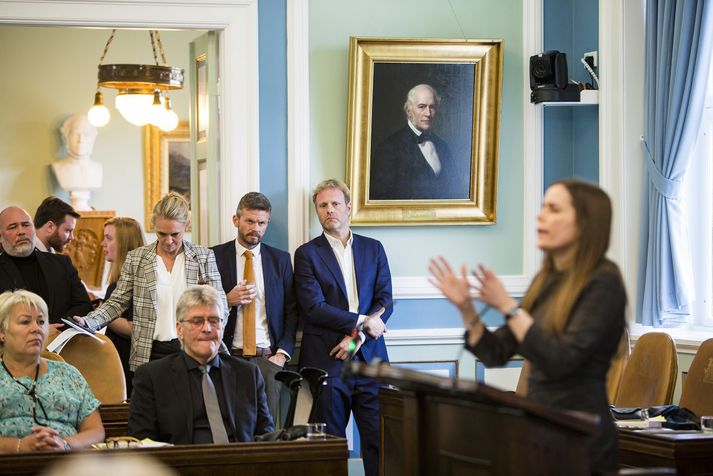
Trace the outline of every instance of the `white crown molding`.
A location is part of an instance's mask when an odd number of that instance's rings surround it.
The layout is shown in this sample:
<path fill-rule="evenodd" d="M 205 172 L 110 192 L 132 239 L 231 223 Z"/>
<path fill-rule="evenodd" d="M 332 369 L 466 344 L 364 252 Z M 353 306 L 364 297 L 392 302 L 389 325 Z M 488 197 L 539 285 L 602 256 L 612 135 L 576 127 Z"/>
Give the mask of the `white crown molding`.
<path fill-rule="evenodd" d="M 310 130 L 309 85 L 309 11 L 308 0 L 289 0 L 287 4 L 287 28 L 288 106 L 288 210 L 289 252 L 293 256 L 297 247 L 309 240 L 309 221 L 310 203 L 309 199 L 310 173 Z"/>
<path fill-rule="evenodd" d="M 220 210 L 212 212 L 217 216 L 234 207 L 243 193 L 259 188 L 259 121 L 257 0 L 225 1 L 152 0 L 94 1 L 29 0 L 17 1 L 0 0 L 0 24 L 46 26 L 77 26 L 111 28 L 164 28 L 217 30 L 219 37 L 219 69 L 221 76 L 219 108 L 221 114 L 220 177 Z M 232 238 L 232 229 L 221 226 L 220 236 Z"/>
<path fill-rule="evenodd" d="M 407 329 L 389 330 L 384 335 L 385 342 L 389 347 L 400 346 L 446 345 L 455 345 L 462 346 L 464 343 L 464 328 L 441 328 L 439 329 Z"/>

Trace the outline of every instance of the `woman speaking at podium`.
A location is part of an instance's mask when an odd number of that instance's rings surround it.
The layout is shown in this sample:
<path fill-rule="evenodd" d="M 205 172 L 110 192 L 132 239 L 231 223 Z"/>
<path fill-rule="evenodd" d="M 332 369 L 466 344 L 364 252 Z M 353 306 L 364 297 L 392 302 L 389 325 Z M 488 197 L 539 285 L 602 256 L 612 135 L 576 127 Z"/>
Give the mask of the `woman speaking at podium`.
<path fill-rule="evenodd" d="M 555 183 L 547 189 L 538 218 L 537 237 L 538 246 L 544 253 L 543 263 L 520 303 L 508 294 L 502 283 L 490 269 L 480 265 L 472 273 L 476 280 L 476 286 L 469 284 L 465 264 L 457 275 L 446 260 L 440 256 L 431 260 L 429 266 L 432 282 L 460 311 L 466 330 L 466 348 L 488 366 L 503 366 L 514 354 L 520 354 L 531 363 L 527 397 L 538 403 L 559 409 L 580 411 L 598 415 L 600 419 L 600 431 L 592 441 L 590 453 L 593 474 L 617 470 L 618 462 L 617 432 L 609 412 L 606 388 L 606 375 L 625 326 L 626 294 L 618 266 L 605 257 L 609 244 L 612 212 L 609 197 L 598 187 L 581 181 L 567 180 Z M 475 288 L 476 298 L 505 315 L 505 325 L 492 332 L 485 327 L 471 299 L 471 288 Z"/>

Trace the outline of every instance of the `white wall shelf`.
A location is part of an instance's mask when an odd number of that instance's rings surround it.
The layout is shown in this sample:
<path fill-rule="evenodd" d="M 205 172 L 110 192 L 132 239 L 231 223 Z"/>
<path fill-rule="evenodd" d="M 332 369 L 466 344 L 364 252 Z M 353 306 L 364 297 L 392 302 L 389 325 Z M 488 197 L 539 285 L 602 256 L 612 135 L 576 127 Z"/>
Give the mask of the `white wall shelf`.
<path fill-rule="evenodd" d="M 538 103 L 538 105 L 549 106 L 585 106 L 598 105 L 598 90 L 585 90 L 581 92 L 581 96 L 580 101 L 564 101 L 556 102 L 558 101 L 550 102 L 546 101 L 544 102 Z"/>

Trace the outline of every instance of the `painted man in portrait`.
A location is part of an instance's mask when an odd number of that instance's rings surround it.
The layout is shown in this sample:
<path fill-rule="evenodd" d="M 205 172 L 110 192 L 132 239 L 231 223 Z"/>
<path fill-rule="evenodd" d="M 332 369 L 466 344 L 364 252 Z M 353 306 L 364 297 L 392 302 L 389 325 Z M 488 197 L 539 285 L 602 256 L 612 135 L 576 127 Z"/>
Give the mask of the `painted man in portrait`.
<path fill-rule="evenodd" d="M 370 200 L 464 199 L 469 197 L 469 175 L 454 161 L 458 160 L 468 165 L 469 157 L 455 159 L 448 144 L 433 131 L 440 100 L 438 93 L 433 87 L 427 84 L 420 84 L 410 89 L 403 107 L 407 122 L 403 127 L 388 137 L 375 148 L 371 161 L 369 195 Z"/>

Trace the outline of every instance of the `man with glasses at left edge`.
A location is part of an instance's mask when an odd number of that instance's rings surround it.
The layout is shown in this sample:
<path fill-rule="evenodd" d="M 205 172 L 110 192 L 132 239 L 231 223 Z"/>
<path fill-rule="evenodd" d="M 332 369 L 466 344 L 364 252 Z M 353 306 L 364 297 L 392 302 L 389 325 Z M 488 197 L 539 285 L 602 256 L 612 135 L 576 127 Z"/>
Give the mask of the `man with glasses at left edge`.
<path fill-rule="evenodd" d="M 182 352 L 144 364 L 136 369 L 128 426 L 128 434 L 141 439 L 146 438 L 174 444 L 221 444 L 253 441 L 255 436 L 273 431 L 274 427 L 267 405 L 262 375 L 255 364 L 218 352 L 223 335 L 223 302 L 218 292 L 213 287 L 201 285 L 187 288 L 180 297 L 176 309 L 176 330 L 182 345 Z"/>

